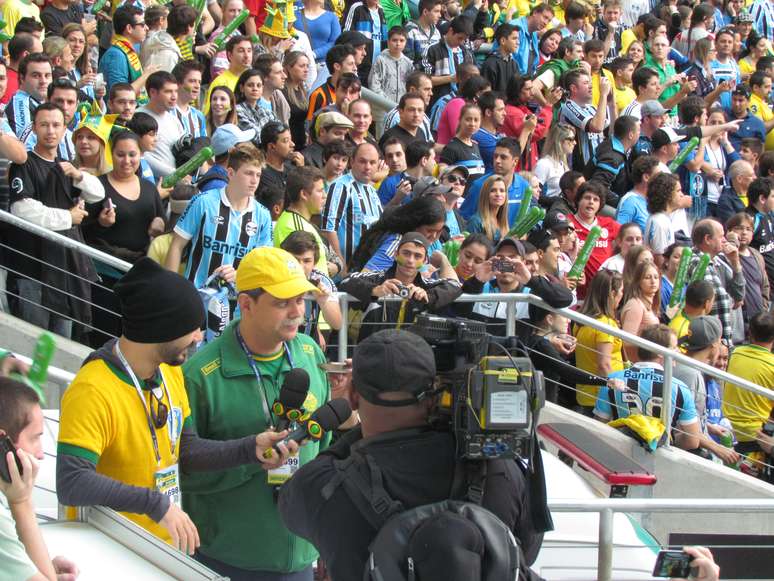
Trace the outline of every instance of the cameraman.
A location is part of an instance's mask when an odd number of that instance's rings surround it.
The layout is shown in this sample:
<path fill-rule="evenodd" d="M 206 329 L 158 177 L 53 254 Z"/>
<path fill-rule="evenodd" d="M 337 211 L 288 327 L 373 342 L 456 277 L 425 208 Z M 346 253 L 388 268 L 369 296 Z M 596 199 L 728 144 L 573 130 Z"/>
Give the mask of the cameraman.
<path fill-rule="evenodd" d="M 428 257 L 429 241 L 419 232 L 407 232 L 400 239 L 393 264 L 387 270 L 352 273 L 340 283 L 339 289 L 355 297 L 359 301 L 350 307 L 362 312 L 362 324 L 358 337 L 358 342 L 381 329 L 396 328 L 412 323 L 416 314 L 425 311 L 437 311 L 452 303 L 461 293 L 462 289 L 455 271 L 443 253 L 435 252 L 432 258 Z M 422 270 L 429 261 L 437 270 L 438 277 L 432 279 L 424 276 Z M 399 296 L 405 300 L 379 302 L 379 299 L 388 296 Z"/>
<path fill-rule="evenodd" d="M 361 579 L 369 553 L 369 546 L 377 531 L 358 507 L 360 499 L 350 496 L 347 485 L 342 486 L 340 460 L 360 460 L 359 473 L 373 485 L 374 466 L 378 467 L 384 492 L 407 509 L 450 498 L 463 499 L 467 488 L 467 478 L 456 479 L 455 468 L 459 468 L 454 434 L 433 429 L 428 422 L 435 398 L 431 397 L 436 371 L 433 351 L 423 339 L 411 333 L 386 329 L 371 336 L 356 348 L 353 360 L 353 408 L 360 413 L 361 425 L 345 434 L 339 441 L 297 472 L 281 489 L 279 503 L 281 518 L 291 531 L 313 543 L 328 567 L 331 578 L 337 581 Z M 534 562 L 542 542 L 542 533 L 534 525 L 525 469 L 520 462 L 511 460 L 492 460 L 487 463 L 487 472 L 483 487 L 482 506 L 496 515 L 513 531 L 528 564 Z M 537 578 L 524 564 L 521 573 L 527 578 Z"/>

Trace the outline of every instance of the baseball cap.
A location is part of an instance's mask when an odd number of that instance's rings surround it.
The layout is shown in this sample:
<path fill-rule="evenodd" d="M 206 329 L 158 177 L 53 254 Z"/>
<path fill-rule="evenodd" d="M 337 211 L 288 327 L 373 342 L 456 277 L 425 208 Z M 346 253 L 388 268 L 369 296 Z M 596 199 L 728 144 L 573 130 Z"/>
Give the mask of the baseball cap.
<path fill-rule="evenodd" d="M 671 127 L 664 127 L 656 130 L 653 134 L 651 139 L 654 151 L 665 145 L 678 142 L 684 140 L 686 136 L 677 134 Z"/>
<path fill-rule="evenodd" d="M 407 243 L 413 243 L 423 247 L 427 254 L 430 244 L 425 236 L 418 232 L 406 232 L 401 238 L 397 247 L 399 249 L 403 245 Z"/>
<path fill-rule="evenodd" d="M 693 318 L 690 322 L 687 334 L 679 338 L 679 346 L 689 352 L 702 350 L 710 346 L 716 342 L 721 338 L 722 332 L 721 324 L 717 318 L 704 315 Z"/>
<path fill-rule="evenodd" d="M 746 11 L 741 11 L 735 19 L 735 23 L 753 23 L 754 21 L 752 14 Z"/>
<path fill-rule="evenodd" d="M 232 148 L 238 144 L 248 142 L 254 140 L 256 136 L 256 129 L 242 130 L 235 124 L 225 124 L 220 126 L 214 131 L 211 141 L 211 146 L 215 156 L 225 155 Z"/>
<path fill-rule="evenodd" d="M 507 245 L 511 246 L 516 249 L 517 253 L 520 257 L 524 257 L 525 253 L 525 250 L 522 242 L 512 237 L 505 237 L 498 243 L 495 249 L 494 253 L 496 254 L 502 248 Z"/>
<path fill-rule="evenodd" d="M 428 176 L 424 176 L 417 181 L 413 188 L 413 195 L 416 197 L 420 197 L 430 195 L 445 195 L 454 194 L 454 189 L 450 186 L 440 184 L 435 178 Z"/>
<path fill-rule="evenodd" d="M 338 127 L 345 127 L 349 129 L 353 128 L 354 126 L 350 119 L 338 111 L 331 111 L 320 114 L 317 124 L 318 130 L 323 128 Z"/>
<path fill-rule="evenodd" d="M 650 116 L 660 116 L 666 114 L 667 112 L 658 100 L 647 100 L 641 107 L 641 117 Z"/>
<path fill-rule="evenodd" d="M 567 216 L 567 215 L 562 212 L 557 211 L 553 212 L 550 212 L 546 217 L 543 224 L 545 229 L 554 231 L 554 232 L 566 229 L 574 229 L 574 227 Z"/>
<path fill-rule="evenodd" d="M 439 179 L 441 179 L 455 171 L 459 171 L 463 173 L 466 179 L 470 178 L 469 177 L 469 170 L 465 166 L 459 165 L 450 165 L 452 166 L 447 166 L 441 171 L 439 175 Z"/>
<path fill-rule="evenodd" d="M 389 329 L 377 332 L 358 344 L 354 350 L 352 366 L 352 378 L 354 386 L 359 395 L 372 404 L 391 407 L 399 407 L 415 404 L 432 391 L 436 370 L 434 354 L 429 344 L 419 335 L 401 330 Z M 398 400 L 391 400 L 380 397 L 384 392 L 407 392 L 411 397 Z"/>
<path fill-rule="evenodd" d="M 737 84 L 732 93 L 734 95 L 741 95 L 746 98 L 750 98 L 751 94 L 750 88 L 746 85 L 742 84 Z"/>
<path fill-rule="evenodd" d="M 244 292 L 252 290 L 261 289 L 279 299 L 287 299 L 298 296 L 307 292 L 319 292 L 319 289 L 308 281 L 301 266 L 294 256 L 282 249 L 273 247 L 260 247 L 249 252 L 241 261 L 236 272 L 236 284 L 238 292 Z"/>

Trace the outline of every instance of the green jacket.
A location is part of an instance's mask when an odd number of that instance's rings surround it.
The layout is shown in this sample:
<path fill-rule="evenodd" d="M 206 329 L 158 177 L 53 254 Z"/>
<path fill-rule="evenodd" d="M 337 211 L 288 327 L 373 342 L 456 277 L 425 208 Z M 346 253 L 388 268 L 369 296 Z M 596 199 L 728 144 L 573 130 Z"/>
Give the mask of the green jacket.
<path fill-rule="evenodd" d="M 241 569 L 280 572 L 293 572 L 305 569 L 319 556 L 310 543 L 290 533 L 281 521 L 274 499 L 274 490 L 267 482 L 267 472 L 257 463 L 227 470 L 181 475 L 184 508 L 198 528 L 201 541 L 200 551 L 207 556 Z M 264 415 L 261 392 L 250 364 L 235 335 L 236 320 L 230 324 L 221 336 L 198 351 L 183 367 L 193 422 L 200 437 L 218 440 L 238 438 L 265 431 L 268 426 Z M 298 334 L 288 345 L 293 365 L 305 369 L 310 377 L 309 395 L 305 403 L 305 410 L 312 411 L 330 399 L 330 389 L 326 374 L 318 365 L 326 360 L 319 347 L 306 335 Z M 283 357 L 282 370 L 276 383 L 272 377 L 263 377 L 269 407 L 277 397 L 285 375 L 291 368 L 287 357 Z M 321 444 L 308 442 L 300 450 L 300 464 L 306 464 L 318 455 Z M 329 443 L 326 437 L 321 447 Z"/>

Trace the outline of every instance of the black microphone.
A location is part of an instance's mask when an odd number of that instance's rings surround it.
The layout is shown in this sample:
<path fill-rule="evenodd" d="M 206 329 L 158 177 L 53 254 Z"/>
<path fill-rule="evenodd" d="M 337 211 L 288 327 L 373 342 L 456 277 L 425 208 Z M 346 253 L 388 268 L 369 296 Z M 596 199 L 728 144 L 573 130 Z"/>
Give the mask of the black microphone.
<path fill-rule="evenodd" d="M 281 443 L 286 445 L 292 441 L 299 443 L 306 439 L 317 441 L 321 440 L 326 433 L 337 428 L 351 417 L 352 410 L 348 401 L 343 398 L 338 398 L 330 401 L 316 410 L 309 419 L 296 429 L 291 432 Z M 271 458 L 273 454 L 271 450 L 267 450 L 263 453 L 265 458 Z M 281 454 L 275 445 L 272 450 L 277 454 Z"/>
<path fill-rule="evenodd" d="M 272 412 L 277 419 L 277 431 L 282 431 L 288 428 L 291 422 L 295 422 L 300 420 L 304 414 L 303 405 L 309 391 L 310 379 L 307 371 L 301 368 L 293 368 L 286 374 L 278 397 L 274 402 L 272 406 Z"/>

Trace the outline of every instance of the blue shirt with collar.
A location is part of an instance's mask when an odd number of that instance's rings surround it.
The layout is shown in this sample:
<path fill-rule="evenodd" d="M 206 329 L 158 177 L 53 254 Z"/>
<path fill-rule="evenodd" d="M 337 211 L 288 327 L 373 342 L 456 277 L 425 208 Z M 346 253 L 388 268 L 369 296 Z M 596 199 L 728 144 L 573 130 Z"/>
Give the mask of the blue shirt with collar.
<path fill-rule="evenodd" d="M 513 226 L 526 190 L 529 185 L 527 181 L 518 174 L 514 174 L 512 182 L 508 190 L 508 196 L 509 212 L 508 216 L 509 224 Z M 487 178 L 494 174 L 490 172 L 479 178 L 472 183 L 462 205 L 459 210 L 464 219 L 469 219 L 477 212 L 479 195 L 482 187 Z M 532 206 L 532 201 L 530 198 L 530 203 Z"/>
<path fill-rule="evenodd" d="M 765 144 L 766 138 L 766 133 L 765 126 L 762 120 L 752 114 L 748 111 L 747 116 L 743 119 L 739 129 L 735 132 L 729 132 L 728 136 L 729 140 L 736 151 L 739 152 L 741 147 L 741 141 L 745 138 L 754 138 L 758 139 Z M 734 120 L 735 118 L 730 109 L 726 109 L 727 119 Z"/>

